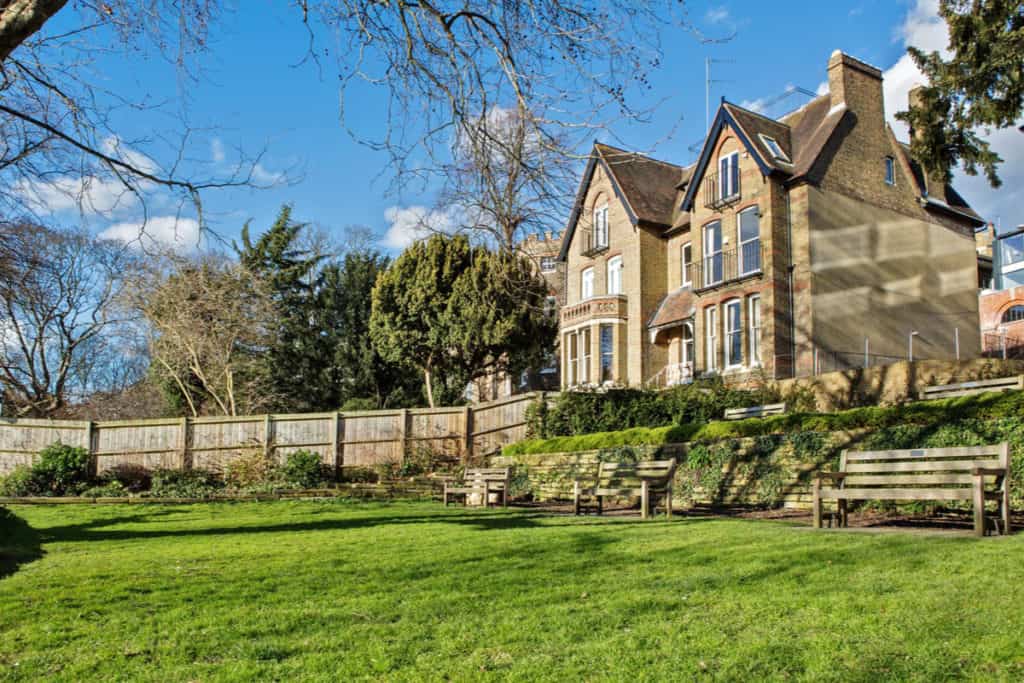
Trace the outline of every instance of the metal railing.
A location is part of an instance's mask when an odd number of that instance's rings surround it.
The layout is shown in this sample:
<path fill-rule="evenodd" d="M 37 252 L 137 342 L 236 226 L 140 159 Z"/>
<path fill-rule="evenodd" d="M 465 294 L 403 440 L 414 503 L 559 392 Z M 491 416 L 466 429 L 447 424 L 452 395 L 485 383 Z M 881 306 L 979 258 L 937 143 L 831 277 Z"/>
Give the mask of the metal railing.
<path fill-rule="evenodd" d="M 740 249 L 732 249 L 706 256 L 699 261 L 690 263 L 690 271 L 695 290 L 707 289 L 749 276 L 761 273 L 763 268 L 763 247 L 759 239 L 744 243 Z"/>
<path fill-rule="evenodd" d="M 1004 332 L 987 332 L 982 334 L 982 355 L 991 358 L 1014 359 L 1024 359 L 1024 338 L 1016 337 L 1008 335 Z"/>
<path fill-rule="evenodd" d="M 740 196 L 740 177 L 738 173 L 733 176 L 734 187 L 729 187 L 728 182 L 723 186 L 720 173 L 716 173 L 705 174 L 704 187 L 704 204 L 706 208 L 718 209 L 738 200 Z M 727 194 L 722 194 L 726 190 L 732 190 Z"/>
<path fill-rule="evenodd" d="M 678 363 L 668 364 L 652 377 L 646 383 L 649 388 L 657 389 L 691 383 L 694 378 L 693 362 L 688 363 Z"/>

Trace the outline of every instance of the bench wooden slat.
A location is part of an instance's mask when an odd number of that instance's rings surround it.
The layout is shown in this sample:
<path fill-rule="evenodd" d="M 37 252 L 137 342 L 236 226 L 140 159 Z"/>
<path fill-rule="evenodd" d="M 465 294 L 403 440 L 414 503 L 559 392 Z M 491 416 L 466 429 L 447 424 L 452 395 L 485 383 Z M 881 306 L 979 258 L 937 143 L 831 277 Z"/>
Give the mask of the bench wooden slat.
<path fill-rule="evenodd" d="M 741 408 L 729 408 L 725 410 L 723 417 L 727 420 L 732 420 L 743 419 L 753 417 L 761 417 L 770 415 L 785 414 L 786 403 L 777 403 L 771 404 Z"/>
<path fill-rule="evenodd" d="M 584 497 L 596 499 L 597 512 L 601 515 L 604 497 L 641 497 L 641 516 L 647 518 L 651 494 L 664 495 L 666 514 L 671 517 L 672 480 L 676 467 L 675 459 L 629 463 L 600 462 L 595 486 L 582 486 L 578 480 L 574 486 L 574 512 L 579 515 Z"/>
<path fill-rule="evenodd" d="M 999 461 L 995 459 L 985 460 L 932 460 L 910 461 L 854 463 L 847 466 L 845 471 L 852 473 L 916 472 L 969 471 L 977 467 L 999 467 Z"/>
<path fill-rule="evenodd" d="M 949 484 L 970 485 L 974 483 L 973 474 L 918 474 L 914 475 L 892 474 L 868 475 L 859 474 L 845 477 L 845 486 L 850 487 L 877 485 L 924 485 Z"/>
<path fill-rule="evenodd" d="M 844 488 L 840 489 L 825 489 L 821 491 L 821 498 L 828 500 L 837 500 L 841 499 L 852 500 L 970 500 L 973 495 L 973 489 L 969 488 Z"/>
<path fill-rule="evenodd" d="M 970 447 L 958 447 L 931 449 L 918 449 L 888 450 L 848 452 L 846 457 L 848 462 L 854 462 L 866 460 L 906 459 L 917 459 L 934 458 L 951 459 L 961 457 L 990 456 L 997 457 L 1000 453 L 999 446 L 972 446 Z"/>
<path fill-rule="evenodd" d="M 511 472 L 511 468 L 466 468 L 460 481 L 446 482 L 443 491 L 443 502 L 447 507 L 450 495 L 458 495 L 465 496 L 464 501 L 472 494 L 482 494 L 485 508 L 489 503 L 489 495 L 496 492 L 499 496 L 503 506 L 507 506 Z"/>
<path fill-rule="evenodd" d="M 981 393 L 1024 389 L 1024 375 L 1008 377 L 986 380 L 981 380 L 942 385 L 935 385 L 924 388 L 919 394 L 919 398 L 923 400 L 966 396 Z"/>

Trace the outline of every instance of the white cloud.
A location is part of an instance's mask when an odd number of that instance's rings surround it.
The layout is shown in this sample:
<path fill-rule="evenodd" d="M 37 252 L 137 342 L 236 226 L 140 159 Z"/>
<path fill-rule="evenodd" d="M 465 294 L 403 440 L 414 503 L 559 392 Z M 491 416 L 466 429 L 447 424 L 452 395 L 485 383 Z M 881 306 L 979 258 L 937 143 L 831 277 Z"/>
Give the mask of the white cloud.
<path fill-rule="evenodd" d="M 424 239 L 437 232 L 451 233 L 456 227 L 455 210 L 432 210 L 420 205 L 414 205 L 405 207 L 393 206 L 386 209 L 384 214 L 389 226 L 382 241 L 383 246 L 392 249 L 401 250 L 406 248 L 416 241 Z"/>
<path fill-rule="evenodd" d="M 1024 198 L 1024 135 L 1014 126 L 985 136 L 993 148 L 1004 160 L 998 171 L 1003 183 L 1001 188 L 992 190 L 984 176 L 969 176 L 961 172 L 956 172 L 954 185 L 978 213 L 988 220 L 999 220 L 1003 230 L 1013 227 L 1023 219 L 1019 208 Z M 948 57 L 948 35 L 945 23 L 938 14 L 938 0 L 917 0 L 896 32 L 896 40 L 904 46 L 914 46 L 926 51 L 937 51 Z M 884 94 L 887 119 L 899 139 L 906 140 L 910 137 L 906 125 L 894 118 L 895 113 L 907 107 L 907 94 L 910 89 L 926 80 L 909 55 L 903 54 L 898 61 L 884 71 Z M 1023 121 L 1016 122 L 1018 127 Z"/>
<path fill-rule="evenodd" d="M 251 179 L 257 185 L 264 186 L 275 185 L 284 180 L 285 174 L 281 172 L 270 171 L 260 163 L 256 163 L 253 167 L 251 173 Z"/>
<path fill-rule="evenodd" d="M 224 145 L 220 138 L 213 138 L 211 142 L 211 154 L 212 160 L 216 163 L 221 163 L 226 159 L 226 155 Z"/>
<path fill-rule="evenodd" d="M 723 6 L 709 8 L 705 15 L 705 20 L 712 24 L 718 24 L 727 21 L 730 17 L 729 10 Z"/>
<path fill-rule="evenodd" d="M 200 243 L 200 230 L 198 222 L 192 218 L 168 215 L 150 217 L 144 224 L 140 221 L 115 223 L 100 233 L 101 237 L 144 247 L 171 248 L 177 250 L 186 250 L 196 248 Z"/>
<path fill-rule="evenodd" d="M 763 112 L 767 103 L 767 98 L 759 98 L 754 100 L 745 100 L 741 101 L 740 106 L 741 107 L 748 110 L 759 113 Z"/>

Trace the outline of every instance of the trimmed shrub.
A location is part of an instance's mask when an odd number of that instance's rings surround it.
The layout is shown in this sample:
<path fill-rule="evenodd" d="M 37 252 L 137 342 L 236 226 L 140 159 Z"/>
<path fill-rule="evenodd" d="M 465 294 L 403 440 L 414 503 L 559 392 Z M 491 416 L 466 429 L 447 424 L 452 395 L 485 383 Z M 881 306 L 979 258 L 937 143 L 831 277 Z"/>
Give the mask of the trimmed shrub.
<path fill-rule="evenodd" d="M 110 481 L 117 482 L 125 491 L 129 492 L 136 493 L 148 490 L 151 486 L 151 473 L 149 469 L 139 465 L 129 464 L 124 464 L 113 467 L 104 474 L 104 478 Z"/>
<path fill-rule="evenodd" d="M 125 497 L 129 494 L 126 489 L 119 481 L 111 479 L 97 485 L 82 490 L 79 494 L 80 496 L 90 498 Z"/>
<path fill-rule="evenodd" d="M 261 447 L 242 451 L 228 462 L 224 469 L 224 482 L 228 488 L 239 490 L 248 489 L 262 489 L 273 485 L 276 479 L 276 471 L 275 464 Z"/>
<path fill-rule="evenodd" d="M 32 468 L 26 465 L 20 465 L 12 470 L 6 477 L 0 478 L 0 496 L 9 497 L 19 497 L 40 495 L 42 491 Z"/>
<path fill-rule="evenodd" d="M 150 494 L 155 497 L 198 498 L 208 497 L 216 493 L 223 488 L 223 484 L 214 473 L 204 470 L 189 470 L 183 471 L 167 469 L 153 470 L 152 477 L 152 486 Z"/>
<path fill-rule="evenodd" d="M 315 488 L 321 485 L 325 481 L 324 471 L 320 454 L 309 450 L 298 450 L 287 455 L 285 462 L 280 469 L 280 475 L 288 485 L 296 488 L 305 489 Z"/>
<path fill-rule="evenodd" d="M 57 442 L 40 451 L 39 458 L 31 468 L 37 483 L 44 492 L 57 496 L 78 491 L 88 485 L 90 458 L 88 451 L 84 448 L 68 446 Z"/>

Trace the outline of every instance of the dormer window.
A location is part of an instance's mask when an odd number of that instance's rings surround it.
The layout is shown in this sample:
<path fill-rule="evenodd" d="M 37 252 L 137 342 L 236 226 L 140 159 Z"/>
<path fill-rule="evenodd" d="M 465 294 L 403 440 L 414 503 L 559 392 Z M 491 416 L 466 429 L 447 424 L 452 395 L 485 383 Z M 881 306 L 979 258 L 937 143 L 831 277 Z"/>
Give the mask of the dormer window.
<path fill-rule="evenodd" d="M 889 185 L 895 185 L 895 161 L 893 157 L 887 156 L 885 159 L 885 182 Z"/>
<path fill-rule="evenodd" d="M 739 152 L 734 152 L 720 157 L 719 163 L 720 167 L 719 184 L 719 199 L 726 200 L 739 195 L 739 170 L 738 166 L 739 156 Z"/>
<path fill-rule="evenodd" d="M 777 140 L 769 136 L 761 134 L 759 136 L 762 142 L 775 159 L 788 163 L 791 161 L 783 151 Z"/>

